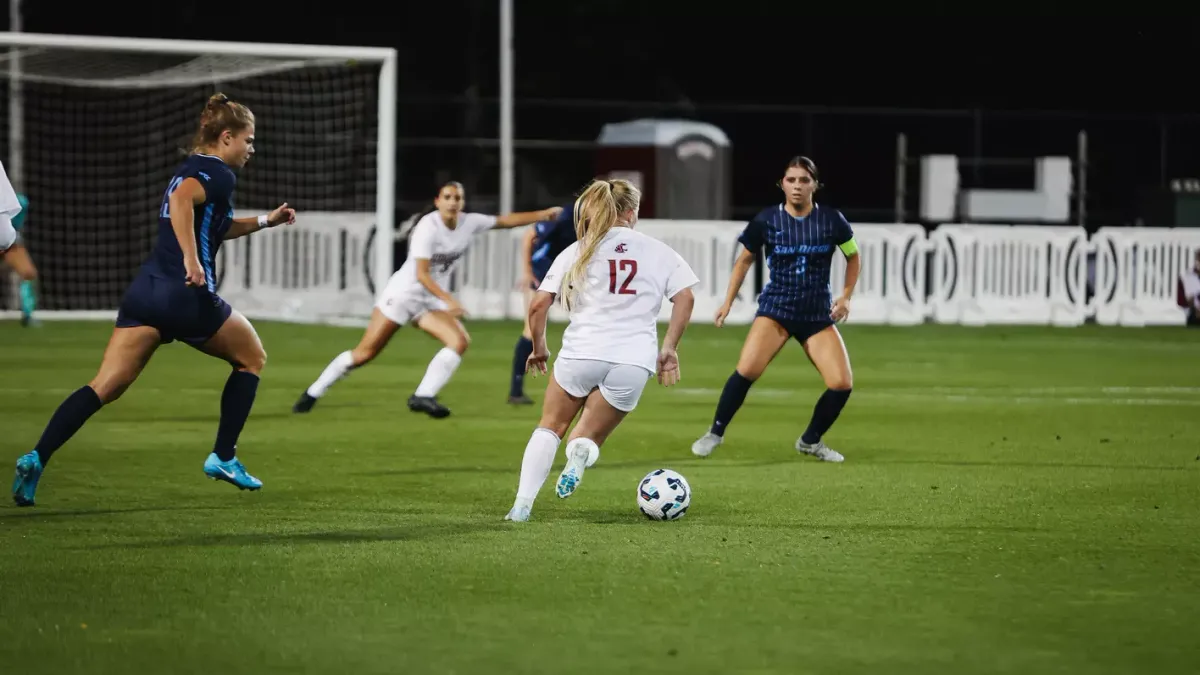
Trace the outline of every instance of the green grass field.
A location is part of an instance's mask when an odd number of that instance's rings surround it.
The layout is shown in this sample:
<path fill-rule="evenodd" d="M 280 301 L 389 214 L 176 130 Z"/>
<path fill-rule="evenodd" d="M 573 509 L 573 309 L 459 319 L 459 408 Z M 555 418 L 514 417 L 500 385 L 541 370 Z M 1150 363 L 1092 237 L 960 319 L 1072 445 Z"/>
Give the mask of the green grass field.
<path fill-rule="evenodd" d="M 443 421 L 410 414 L 404 404 L 438 345 L 418 332 L 403 331 L 377 362 L 340 382 L 309 417 L 290 414 L 292 401 L 336 353 L 356 343 L 357 329 L 260 324 L 270 361 L 238 454 L 266 487 L 253 494 L 205 479 L 200 469 L 215 433 L 225 366 L 180 345 L 165 346 L 126 397 L 97 415 L 51 462 L 32 510 L 0 505 L 0 673 L 621 673 L 661 669 L 685 673 L 1195 673 L 1200 661 L 1200 388 L 1199 333 L 1178 329 L 883 327 L 848 326 L 844 331 L 855 369 L 855 394 L 826 441 L 848 458 L 843 465 L 823 464 L 792 450 L 822 385 L 798 346 L 790 346 L 757 385 L 712 459 L 694 459 L 689 445 L 708 425 L 721 386 L 734 365 L 746 327 L 692 326 L 681 350 L 683 380 L 676 389 L 649 386 L 640 407 L 612 437 L 578 493 L 564 502 L 552 495 L 562 450 L 528 524 L 503 522 L 516 488 L 522 453 L 540 410 L 504 404 L 516 325 L 475 323 L 472 350 L 441 398 L 455 413 Z M 31 448 L 56 405 L 94 373 L 110 327 L 50 322 L 35 330 L 0 324 L 0 401 L 6 467 Z M 636 482 L 657 466 L 675 468 L 689 479 L 695 496 L 682 521 L 650 523 L 635 509 Z M 531 380 L 530 392 L 540 403 L 544 380 Z"/>

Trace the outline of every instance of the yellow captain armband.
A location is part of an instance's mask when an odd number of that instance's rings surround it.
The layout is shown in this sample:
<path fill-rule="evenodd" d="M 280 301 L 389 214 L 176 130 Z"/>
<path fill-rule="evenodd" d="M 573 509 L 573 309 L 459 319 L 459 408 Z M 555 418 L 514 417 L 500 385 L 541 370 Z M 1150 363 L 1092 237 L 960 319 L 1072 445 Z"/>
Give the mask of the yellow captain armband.
<path fill-rule="evenodd" d="M 854 237 L 838 246 L 846 258 L 852 256 L 858 253 L 858 248 L 856 240 Z"/>

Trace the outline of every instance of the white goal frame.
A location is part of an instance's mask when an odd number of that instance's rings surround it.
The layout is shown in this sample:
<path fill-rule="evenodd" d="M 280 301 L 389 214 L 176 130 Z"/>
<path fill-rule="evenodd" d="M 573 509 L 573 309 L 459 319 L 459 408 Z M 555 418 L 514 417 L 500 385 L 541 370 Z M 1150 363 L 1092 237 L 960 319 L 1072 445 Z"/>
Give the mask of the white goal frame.
<path fill-rule="evenodd" d="M 229 55 L 270 58 L 317 59 L 340 59 L 380 64 L 377 111 L 376 196 L 374 245 L 371 279 L 376 289 L 382 288 L 393 273 L 394 208 L 397 104 L 397 52 L 395 48 L 222 41 L 156 39 L 13 32 L 0 32 L 0 48 L 55 48 L 112 52 L 188 55 Z M 19 52 L 15 49 L 9 59 L 9 144 L 11 156 L 5 163 L 13 183 L 21 182 L 24 163 L 23 130 L 23 108 Z M 38 310 L 37 317 L 43 320 L 110 320 L 117 314 L 115 309 L 94 311 Z M 0 319 L 18 318 L 21 312 L 14 310 L 0 310 Z"/>

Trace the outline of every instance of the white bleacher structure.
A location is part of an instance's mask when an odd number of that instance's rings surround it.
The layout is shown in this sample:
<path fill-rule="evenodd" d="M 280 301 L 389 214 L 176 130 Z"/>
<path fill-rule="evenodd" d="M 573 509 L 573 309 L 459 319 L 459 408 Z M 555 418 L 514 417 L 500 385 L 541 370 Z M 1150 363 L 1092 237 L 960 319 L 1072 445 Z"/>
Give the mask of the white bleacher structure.
<path fill-rule="evenodd" d="M 864 264 L 853 300 L 850 323 L 911 325 L 929 322 L 970 325 L 1012 324 L 1076 326 L 1091 320 L 1108 326 L 1182 325 L 1185 317 L 1175 303 L 1175 285 L 1180 273 L 1189 268 L 1200 245 L 1200 228 L 1102 228 L 1089 237 L 1082 227 L 1049 225 L 947 224 L 928 229 L 919 224 L 853 224 Z M 266 232 L 226 246 L 221 294 L 249 314 L 306 322 L 359 322 L 370 312 L 373 291 L 367 271 L 372 241 L 370 218 L 322 214 L 314 227 L 302 226 Z M 482 234 L 462 262 L 454 280 L 454 291 L 474 320 L 521 317 L 522 296 L 518 288 L 521 229 Z M 709 323 L 724 296 L 744 223 L 739 221 L 676 221 L 647 219 L 638 223 L 638 230 L 667 242 L 687 260 L 701 279 L 693 321 Z M 754 317 L 752 270 L 728 322 L 747 323 Z M 831 286 L 840 289 L 846 265 L 836 252 Z M 669 305 L 664 306 L 662 319 L 669 317 Z"/>

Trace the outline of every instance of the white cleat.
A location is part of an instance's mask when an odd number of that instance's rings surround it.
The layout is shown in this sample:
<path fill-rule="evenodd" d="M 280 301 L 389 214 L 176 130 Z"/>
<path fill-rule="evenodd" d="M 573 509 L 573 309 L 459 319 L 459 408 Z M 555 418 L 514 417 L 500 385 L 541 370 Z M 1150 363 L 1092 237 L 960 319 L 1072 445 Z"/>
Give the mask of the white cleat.
<path fill-rule="evenodd" d="M 722 444 L 724 438 L 709 431 L 703 436 L 694 442 L 691 449 L 694 455 L 701 457 L 708 457 L 713 451 L 717 447 Z"/>
<path fill-rule="evenodd" d="M 525 522 L 529 520 L 532 504 L 517 502 L 511 509 L 503 520 L 517 522 Z"/>
<path fill-rule="evenodd" d="M 820 441 L 813 444 L 808 444 L 803 442 L 802 437 L 796 440 L 795 448 L 798 452 L 814 456 L 823 461 L 839 463 L 844 461 L 844 456 L 838 452 L 830 448 Z"/>
<path fill-rule="evenodd" d="M 588 444 L 572 442 L 567 449 L 567 462 L 558 479 L 556 486 L 556 493 L 558 497 L 564 499 L 570 497 L 582 482 L 583 475 L 590 455 L 590 449 Z"/>

